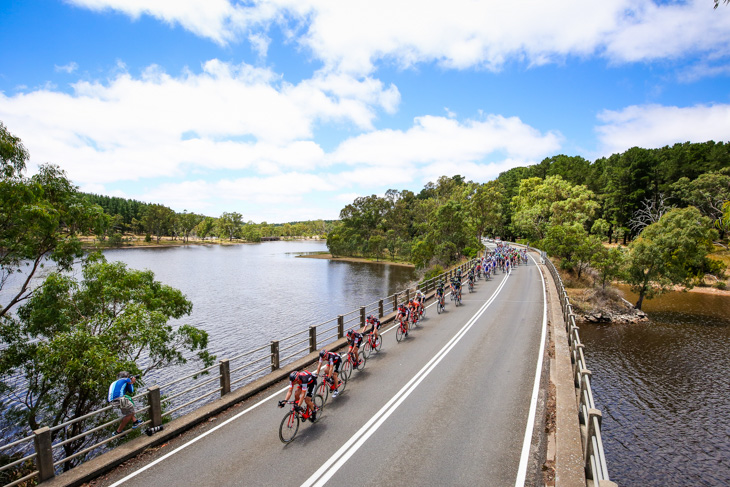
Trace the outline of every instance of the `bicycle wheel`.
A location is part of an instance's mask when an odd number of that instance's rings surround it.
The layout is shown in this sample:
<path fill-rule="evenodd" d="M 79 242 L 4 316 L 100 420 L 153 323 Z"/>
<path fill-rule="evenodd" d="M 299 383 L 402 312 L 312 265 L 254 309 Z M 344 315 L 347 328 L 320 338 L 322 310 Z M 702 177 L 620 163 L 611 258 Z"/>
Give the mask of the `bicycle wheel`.
<path fill-rule="evenodd" d="M 398 325 L 396 329 L 396 338 L 397 342 L 401 342 L 404 336 L 404 332 L 402 326 Z"/>
<path fill-rule="evenodd" d="M 358 367 L 358 370 L 361 371 L 364 369 L 366 364 L 367 358 L 363 353 L 360 353 L 359 356 L 361 362 Z"/>
<path fill-rule="evenodd" d="M 292 441 L 296 435 L 298 431 L 299 425 L 299 418 L 294 411 L 290 411 L 283 419 L 280 425 L 279 432 L 279 436 L 281 441 L 286 444 Z"/>
<path fill-rule="evenodd" d="M 340 394 L 345 390 L 347 383 L 348 382 L 346 378 L 340 374 L 340 384 L 338 390 L 338 394 Z"/>
<path fill-rule="evenodd" d="M 443 310 L 440 299 L 436 304 L 437 309 L 437 313 L 440 314 Z"/>
<path fill-rule="evenodd" d="M 324 401 L 326 402 L 328 398 L 329 385 L 326 381 L 324 377 L 322 381 L 315 390 L 315 393 L 318 394 L 323 397 Z"/>
<path fill-rule="evenodd" d="M 349 380 L 350 376 L 352 372 L 352 365 L 350 361 L 346 360 L 343 364 L 341 370 L 340 375 L 345 381 Z"/>
<path fill-rule="evenodd" d="M 315 410 L 317 413 L 317 419 L 313 422 L 316 423 L 321 419 L 322 412 L 324 408 L 324 400 L 322 396 L 316 393 L 313 397 L 313 402 L 315 406 Z"/>
<path fill-rule="evenodd" d="M 421 317 L 425 317 L 426 313 L 426 306 L 424 306 L 426 305 L 422 306 Z"/>
<path fill-rule="evenodd" d="M 372 347 L 370 344 L 369 338 L 363 346 L 363 347 L 362 351 L 360 355 L 366 358 L 368 358 L 370 355 L 372 351 Z"/>
<path fill-rule="evenodd" d="M 378 335 L 376 339 L 375 345 L 375 349 L 378 353 L 381 349 L 382 345 L 382 339 L 380 335 Z"/>

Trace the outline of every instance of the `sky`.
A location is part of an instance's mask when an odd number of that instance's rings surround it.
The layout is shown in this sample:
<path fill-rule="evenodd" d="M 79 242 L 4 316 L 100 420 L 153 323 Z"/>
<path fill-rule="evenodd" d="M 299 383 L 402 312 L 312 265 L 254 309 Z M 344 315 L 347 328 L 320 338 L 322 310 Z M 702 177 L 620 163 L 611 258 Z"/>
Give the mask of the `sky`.
<path fill-rule="evenodd" d="M 241 212 L 245 221 L 277 223 L 315 219 L 337 219 L 342 208 L 359 196 L 382 195 L 389 189 L 420 191 L 427 182 L 458 174 L 475 182 L 487 182 L 512 167 L 530 165 L 559 153 L 594 160 L 634 147 L 656 148 L 683 142 L 730 141 L 730 6 L 723 3 L 715 10 L 713 0 L 669 1 L 639 0 L 524 0 L 517 2 L 489 0 L 244 0 L 0 0 L 0 120 L 30 151 L 29 175 L 45 162 L 59 165 L 82 191 L 163 204 L 173 209 L 220 217 L 221 212 Z"/>

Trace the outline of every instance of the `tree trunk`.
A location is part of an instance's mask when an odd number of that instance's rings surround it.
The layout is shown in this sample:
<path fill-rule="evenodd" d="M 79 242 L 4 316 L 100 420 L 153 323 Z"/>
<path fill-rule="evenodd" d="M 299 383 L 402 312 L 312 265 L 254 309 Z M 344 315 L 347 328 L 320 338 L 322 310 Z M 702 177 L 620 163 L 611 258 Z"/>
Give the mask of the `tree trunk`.
<path fill-rule="evenodd" d="M 639 298 L 635 306 L 636 309 L 641 310 L 642 305 L 644 297 L 644 291 L 642 290 L 639 295 Z"/>

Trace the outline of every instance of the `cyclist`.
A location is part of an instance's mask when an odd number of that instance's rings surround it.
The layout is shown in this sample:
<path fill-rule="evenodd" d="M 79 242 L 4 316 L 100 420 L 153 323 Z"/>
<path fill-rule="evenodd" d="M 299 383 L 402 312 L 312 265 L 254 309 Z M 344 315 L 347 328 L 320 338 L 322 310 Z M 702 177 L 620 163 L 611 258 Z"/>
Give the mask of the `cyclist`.
<path fill-rule="evenodd" d="M 456 277 L 459 281 L 460 283 L 462 280 L 462 269 L 460 268 L 458 268 L 456 272 Z"/>
<path fill-rule="evenodd" d="M 460 298 L 461 290 L 461 279 L 459 278 L 460 279 L 455 279 L 453 283 L 452 282 L 452 287 L 455 299 L 458 295 Z"/>
<path fill-rule="evenodd" d="M 408 336 L 408 325 L 410 314 L 408 307 L 401 303 L 398 308 L 398 312 L 396 316 L 396 320 L 398 320 L 404 323 L 405 332 L 405 336 Z"/>
<path fill-rule="evenodd" d="M 408 306 L 410 310 L 413 321 L 415 323 L 417 322 L 420 316 L 420 304 L 414 297 L 408 304 Z"/>
<path fill-rule="evenodd" d="M 468 279 L 469 283 L 473 288 L 474 280 L 474 273 L 473 269 L 470 269 L 468 273 Z"/>
<path fill-rule="evenodd" d="M 318 376 L 323 363 L 326 363 L 324 372 L 326 376 L 330 376 L 333 378 L 333 382 L 335 389 L 332 394 L 336 398 L 339 392 L 338 389 L 340 385 L 339 374 L 339 369 L 342 362 L 341 356 L 337 353 L 322 349 L 319 355 L 319 361 L 317 369 L 314 375 Z"/>
<path fill-rule="evenodd" d="M 366 325 L 370 326 L 364 332 L 365 336 L 366 335 L 372 332 L 374 339 L 377 339 L 379 333 L 379 329 L 381 325 L 380 321 L 372 315 L 369 315 L 366 319 Z"/>
<path fill-rule="evenodd" d="M 419 310 L 420 314 L 423 314 L 423 310 L 425 305 L 426 297 L 424 293 L 421 290 L 417 290 L 415 294 L 415 300 L 419 306 Z"/>
<path fill-rule="evenodd" d="M 444 297 L 445 293 L 444 284 L 443 280 L 439 280 L 436 290 L 437 299 L 444 305 Z"/>
<path fill-rule="evenodd" d="M 279 401 L 278 406 L 282 409 L 291 396 L 293 391 L 295 396 L 295 410 L 301 411 L 302 402 L 306 402 L 307 407 L 311 414 L 308 418 L 314 423 L 316 419 L 316 414 L 315 407 L 311 399 L 315 390 L 317 382 L 316 376 L 307 370 L 298 371 L 294 371 L 290 373 L 289 378 L 290 382 L 285 399 L 283 401 Z M 306 386 L 306 394 L 302 393 Z"/>
<path fill-rule="evenodd" d="M 361 363 L 359 356 L 359 348 L 363 341 L 363 335 L 351 329 L 347 333 L 346 338 L 350 346 L 348 351 L 353 353 L 355 358 L 355 363 L 353 366 L 353 368 L 357 369 Z"/>

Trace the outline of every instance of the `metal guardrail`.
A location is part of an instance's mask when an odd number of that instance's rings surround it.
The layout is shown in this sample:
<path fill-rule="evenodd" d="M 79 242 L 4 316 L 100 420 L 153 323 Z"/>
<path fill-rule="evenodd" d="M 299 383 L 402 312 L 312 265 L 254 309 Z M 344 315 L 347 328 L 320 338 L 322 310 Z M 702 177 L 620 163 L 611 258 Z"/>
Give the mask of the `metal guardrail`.
<path fill-rule="evenodd" d="M 586 364 L 584 352 L 584 344 L 580 343 L 579 328 L 576 324 L 573 309 L 559 273 L 552 262 L 543 251 L 540 251 L 542 260 L 550 272 L 557 286 L 570 349 L 574 383 L 576 390 L 584 458 L 584 466 L 586 474 L 586 478 L 592 481 L 594 486 L 607 486 L 616 484 L 610 481 L 601 435 L 601 428 L 602 414 L 595 406 L 590 383 L 591 379 L 591 373 Z"/>
<path fill-rule="evenodd" d="M 413 289 L 409 288 L 319 324 L 228 359 L 221 359 L 218 364 L 197 371 L 162 385 L 154 385 L 134 396 L 133 400 L 146 401 L 147 405 L 136 410 L 135 414 L 146 412 L 149 419 L 141 424 L 153 427 L 162 425 L 164 417 L 171 417 L 176 413 L 185 413 L 187 408 L 216 394 L 223 396 L 231 392 L 233 384 L 242 387 L 267 373 L 272 372 L 344 337 L 346 328 L 361 328 L 365 326 L 366 315 L 373 314 L 380 318 L 397 310 L 398 305 L 411 299 L 412 291 L 420 290 L 426 293 L 434 290 L 439 280 L 452 278 L 460 267 L 463 271 L 475 261 L 470 260 L 435 277 L 420 283 Z M 116 418 L 77 434 L 72 434 L 81 426 L 74 426 L 97 415 L 112 412 L 114 406 L 109 406 L 50 428 L 42 427 L 23 439 L 0 446 L 0 452 L 8 450 L 15 452 L 24 450 L 29 451 L 30 447 L 20 448 L 22 444 L 32 442 L 33 452 L 0 467 L 1 474 L 25 462 L 35 461 L 36 470 L 2 487 L 11 487 L 36 479 L 39 483 L 56 476 L 56 468 L 85 455 L 125 436 L 132 430 L 128 429 L 118 435 L 88 445 L 66 458 L 57 449 L 75 441 L 82 441 L 92 433 L 109 428 L 120 422 L 121 418 Z M 168 390 L 178 383 L 195 380 L 200 375 L 206 379 L 168 397 L 162 397 L 161 390 Z M 200 388 L 198 395 L 181 404 L 173 404 L 176 400 Z M 244 361 L 231 369 L 231 362 Z M 172 409 L 163 411 L 163 403 Z M 243 374 L 232 380 L 232 375 Z M 217 368 L 217 375 L 210 375 Z"/>

